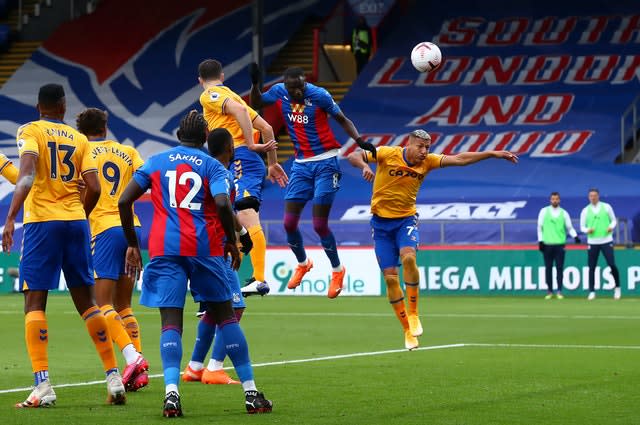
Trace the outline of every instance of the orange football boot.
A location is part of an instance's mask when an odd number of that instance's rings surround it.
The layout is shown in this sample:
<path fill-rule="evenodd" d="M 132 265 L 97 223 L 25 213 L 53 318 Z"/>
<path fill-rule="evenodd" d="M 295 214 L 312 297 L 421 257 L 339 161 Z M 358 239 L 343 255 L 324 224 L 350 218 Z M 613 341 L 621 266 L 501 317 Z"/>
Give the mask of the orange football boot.
<path fill-rule="evenodd" d="M 204 384 L 220 384 L 224 385 L 229 384 L 240 384 L 240 382 L 233 379 L 223 370 L 212 371 L 208 369 L 204 369 L 202 376 L 201 382 Z"/>
<path fill-rule="evenodd" d="M 346 268 L 342 265 L 342 270 L 338 272 L 332 272 L 332 276 L 327 296 L 332 299 L 337 297 L 341 292 L 343 288 L 343 284 L 344 278 L 346 274 Z"/>
<path fill-rule="evenodd" d="M 307 257 L 307 265 L 301 265 L 299 263 L 294 272 L 287 285 L 287 289 L 294 289 L 299 286 L 305 274 L 310 271 L 313 267 L 313 263 L 311 259 Z"/>

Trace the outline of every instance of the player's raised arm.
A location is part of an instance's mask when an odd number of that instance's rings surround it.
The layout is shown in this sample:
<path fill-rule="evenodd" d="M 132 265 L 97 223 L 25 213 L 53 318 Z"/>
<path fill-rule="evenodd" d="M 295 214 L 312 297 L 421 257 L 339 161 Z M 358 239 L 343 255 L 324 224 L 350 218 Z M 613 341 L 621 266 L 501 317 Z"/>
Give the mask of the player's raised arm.
<path fill-rule="evenodd" d="M 257 63 L 254 62 L 249 65 L 249 72 L 252 84 L 250 94 L 250 100 L 252 108 L 258 109 L 263 106 L 260 77 L 261 71 Z"/>
<path fill-rule="evenodd" d="M 504 159 L 514 163 L 518 163 L 518 156 L 508 151 L 487 151 L 485 152 L 465 152 L 454 155 L 448 155 L 443 157 L 441 163 L 441 167 L 456 166 L 464 166 L 468 165 L 491 158 Z"/>
<path fill-rule="evenodd" d="M 268 173 L 267 177 L 272 183 L 276 183 L 281 187 L 285 187 L 288 183 L 288 177 L 285 171 L 278 163 L 276 149 L 267 152 L 267 157 Z M 275 136 L 272 127 L 258 114 L 253 121 L 253 128 L 261 132 L 263 141 L 275 141 Z"/>
<path fill-rule="evenodd" d="M 270 140 L 262 144 L 255 144 L 253 140 L 252 124 L 249 112 L 246 106 L 232 99 L 227 99 L 224 105 L 223 112 L 233 116 L 236 120 L 242 131 L 247 148 L 252 151 L 261 153 L 265 153 L 277 149 L 277 143 L 273 138 Z"/>
<path fill-rule="evenodd" d="M 356 151 L 348 154 L 348 159 L 350 164 L 355 167 L 362 170 L 362 175 L 365 180 L 369 182 L 374 182 L 375 174 L 368 163 L 367 151 Z"/>

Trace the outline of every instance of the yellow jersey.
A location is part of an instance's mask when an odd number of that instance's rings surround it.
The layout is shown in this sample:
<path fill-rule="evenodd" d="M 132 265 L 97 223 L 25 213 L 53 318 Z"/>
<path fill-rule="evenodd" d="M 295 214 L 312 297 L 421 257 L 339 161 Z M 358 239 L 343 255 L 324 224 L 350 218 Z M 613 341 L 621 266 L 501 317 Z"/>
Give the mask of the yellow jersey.
<path fill-rule="evenodd" d="M 0 153 L 0 174 L 4 177 L 11 183 L 15 185 L 17 181 L 17 178 L 19 170 L 12 163 L 3 153 Z"/>
<path fill-rule="evenodd" d="M 59 220 L 66 221 L 87 219 L 81 201 L 78 183 L 84 174 L 97 171 L 95 161 L 89 156 L 89 144 L 87 138 L 79 132 L 61 121 L 43 119 L 23 125 L 18 129 L 17 138 L 18 151 L 21 158 L 25 155 L 35 155 L 37 158 L 33 185 L 24 203 L 24 223 L 55 221 Z"/>
<path fill-rule="evenodd" d="M 433 169 L 441 167 L 441 162 L 444 155 L 428 154 L 426 159 L 420 163 L 411 165 L 406 161 L 403 147 L 388 147 L 384 146 L 377 149 L 377 157 L 374 161 L 370 152 L 366 152 L 367 162 L 376 161 L 377 163 L 371 205 L 371 212 L 379 217 L 388 218 L 402 218 L 415 215 L 417 211 L 416 206 L 417 194 L 426 175 Z"/>
<path fill-rule="evenodd" d="M 96 163 L 98 169 L 101 188 L 101 194 L 97 204 L 89 217 L 89 221 L 93 237 L 112 227 L 121 226 L 118 205 L 118 201 L 122 193 L 132 178 L 136 170 L 144 164 L 144 162 L 135 148 L 123 145 L 115 141 L 102 139 L 89 141 L 90 156 Z M 134 226 L 141 226 L 138 218 L 134 213 Z"/>
<path fill-rule="evenodd" d="M 223 85 L 215 85 L 204 90 L 200 97 L 204 117 L 207 122 L 209 132 L 216 128 L 226 128 L 231 134 L 234 141 L 234 147 L 245 145 L 245 140 L 241 128 L 233 115 L 226 114 L 225 109 L 226 102 L 230 99 L 239 103 L 247 108 L 251 122 L 258 116 L 257 112 L 247 105 L 243 99 L 229 88 Z M 259 134 L 257 130 L 253 129 L 252 131 L 254 143 L 259 140 Z"/>

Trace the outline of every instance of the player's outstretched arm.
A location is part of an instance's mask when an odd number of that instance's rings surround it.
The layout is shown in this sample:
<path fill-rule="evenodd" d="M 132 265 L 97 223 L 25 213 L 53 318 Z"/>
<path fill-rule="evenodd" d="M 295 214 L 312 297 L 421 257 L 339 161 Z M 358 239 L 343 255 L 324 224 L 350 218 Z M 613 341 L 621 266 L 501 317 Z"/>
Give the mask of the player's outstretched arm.
<path fill-rule="evenodd" d="M 508 151 L 487 151 L 485 152 L 465 152 L 450 156 L 448 155 L 443 157 L 441 164 L 442 167 L 455 166 L 464 166 L 468 165 L 491 158 L 504 159 L 514 163 L 518 163 L 518 156 Z"/>
<path fill-rule="evenodd" d="M 334 119 L 340 124 L 343 129 L 358 145 L 363 150 L 370 152 L 375 160 L 377 154 L 376 149 L 370 142 L 365 142 L 359 134 L 359 133 L 352 121 L 348 118 L 341 112 L 337 113 L 339 114 L 334 115 Z"/>
<path fill-rule="evenodd" d="M 357 151 L 349 154 L 348 157 L 349 163 L 354 167 L 362 170 L 362 175 L 365 180 L 369 182 L 373 181 L 375 177 L 375 173 L 374 173 L 369 165 L 366 160 L 366 153 L 362 151 Z"/>
<path fill-rule="evenodd" d="M 214 198 L 219 218 L 226 236 L 225 246 L 224 247 L 225 255 L 231 255 L 232 261 L 232 266 L 235 271 L 240 267 L 240 255 L 236 243 L 235 221 L 232 206 L 228 195 L 224 194 L 216 194 Z"/>
<path fill-rule="evenodd" d="M 253 127 L 248 109 L 245 105 L 228 98 L 224 105 L 224 109 L 225 113 L 232 115 L 236 120 L 242 131 L 246 146 L 252 151 L 262 153 L 268 152 L 277 148 L 277 143 L 273 138 L 265 143 L 261 144 L 255 144 L 253 140 Z"/>
<path fill-rule="evenodd" d="M 35 155 L 26 153 L 21 156 L 20 165 L 15 189 L 5 223 L 2 238 L 3 251 L 9 253 L 13 243 L 13 237 L 15 229 L 15 220 L 25 201 L 32 187 L 35 176 L 37 158 Z"/>
<path fill-rule="evenodd" d="M 101 188 L 100 183 L 98 177 L 97 171 L 91 171 L 83 174 L 82 178 L 84 182 L 84 189 L 81 198 L 87 219 L 95 207 L 100 197 L 101 192 Z"/>
<path fill-rule="evenodd" d="M 250 94 L 250 98 L 251 106 L 255 109 L 259 109 L 263 106 L 261 88 L 260 80 L 261 75 L 261 71 L 257 63 L 253 62 L 249 64 L 248 70 L 252 84 Z"/>
<path fill-rule="evenodd" d="M 147 191 L 143 188 L 134 180 L 131 180 L 122 194 L 118 202 L 119 213 L 123 230 L 128 246 L 125 263 L 125 273 L 131 278 L 135 280 L 142 268 L 142 263 L 139 246 L 139 242 L 135 230 L 134 223 L 133 204 L 138 199 Z"/>

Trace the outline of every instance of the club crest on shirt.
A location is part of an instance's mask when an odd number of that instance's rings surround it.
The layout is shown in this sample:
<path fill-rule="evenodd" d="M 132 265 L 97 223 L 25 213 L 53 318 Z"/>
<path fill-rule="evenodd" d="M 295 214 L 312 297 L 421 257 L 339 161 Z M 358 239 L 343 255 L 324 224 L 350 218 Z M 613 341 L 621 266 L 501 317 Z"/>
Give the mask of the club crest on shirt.
<path fill-rule="evenodd" d="M 219 96 L 219 93 L 215 92 L 210 92 L 210 97 L 211 101 L 214 101 L 218 100 Z"/>
<path fill-rule="evenodd" d="M 305 97 L 304 102 L 304 104 L 307 106 L 312 106 L 311 100 L 310 99 L 306 99 Z"/>

